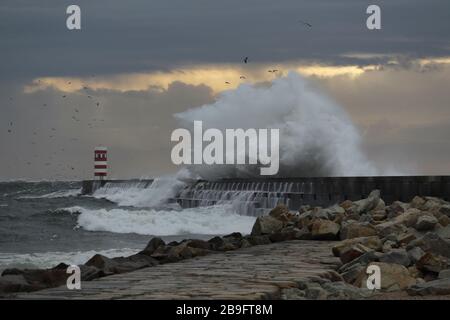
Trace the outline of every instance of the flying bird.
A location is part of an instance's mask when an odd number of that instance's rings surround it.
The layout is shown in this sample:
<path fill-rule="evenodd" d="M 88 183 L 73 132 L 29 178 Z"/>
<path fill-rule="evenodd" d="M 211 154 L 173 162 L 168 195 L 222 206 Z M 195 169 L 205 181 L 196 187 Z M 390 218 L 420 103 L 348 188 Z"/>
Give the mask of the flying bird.
<path fill-rule="evenodd" d="M 66 95 L 63 95 L 62 98 L 66 98 Z"/>
<path fill-rule="evenodd" d="M 244 76 L 240 76 L 240 79 L 246 79 L 246 77 Z"/>
<path fill-rule="evenodd" d="M 309 23 L 301 20 L 299 20 L 299 22 L 308 27 L 310 28 L 313 26 Z"/>
<path fill-rule="evenodd" d="M 249 57 L 245 57 L 244 59 L 244 63 L 247 64 L 248 62 Z"/>
<path fill-rule="evenodd" d="M 225 84 L 230 84 L 230 82 L 226 81 L 225 80 Z"/>

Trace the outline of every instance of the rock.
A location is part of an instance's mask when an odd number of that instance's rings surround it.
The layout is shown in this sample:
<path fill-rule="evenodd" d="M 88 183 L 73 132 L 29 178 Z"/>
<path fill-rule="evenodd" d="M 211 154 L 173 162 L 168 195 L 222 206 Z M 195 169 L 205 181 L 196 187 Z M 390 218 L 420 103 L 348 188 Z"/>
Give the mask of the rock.
<path fill-rule="evenodd" d="M 165 243 L 162 239 L 158 237 L 153 237 L 155 238 L 152 238 L 145 248 L 139 253 L 142 254 L 147 255 L 149 256 L 154 253 L 155 250 L 159 248 L 157 247 L 164 246 L 165 244 Z"/>
<path fill-rule="evenodd" d="M 446 278 L 444 279 L 439 279 L 435 280 L 414 285 L 407 289 L 408 294 L 413 296 L 418 295 L 424 296 L 427 295 L 446 295 L 450 294 L 450 278 Z"/>
<path fill-rule="evenodd" d="M 392 263 L 402 265 L 406 267 L 408 267 L 411 263 L 411 261 L 405 249 L 393 249 L 392 251 L 382 254 L 379 260 L 381 262 L 388 263 Z"/>
<path fill-rule="evenodd" d="M 387 253 L 385 252 L 390 252 L 393 248 L 397 248 L 398 246 L 396 241 L 389 240 L 385 240 L 383 244 L 382 251 L 382 252 Z"/>
<path fill-rule="evenodd" d="M 353 284 L 356 280 L 361 272 L 361 271 L 367 269 L 361 264 L 355 264 L 349 268 L 344 272 L 341 275 L 346 282 L 350 284 Z"/>
<path fill-rule="evenodd" d="M 406 245 L 410 243 L 412 241 L 416 239 L 416 237 L 413 233 L 409 232 L 407 232 L 402 234 L 397 237 L 397 243 L 400 245 Z"/>
<path fill-rule="evenodd" d="M 415 263 L 421 259 L 425 254 L 425 252 L 419 247 L 414 247 L 407 251 L 408 255 L 408 256 L 412 262 L 413 263 Z"/>
<path fill-rule="evenodd" d="M 348 239 L 341 241 L 335 245 L 333 246 L 332 251 L 334 255 L 334 256 L 339 257 L 342 253 L 344 251 L 356 244 L 360 244 L 364 245 L 364 246 L 376 251 L 380 251 L 382 247 L 382 243 L 380 239 L 376 236 L 372 236 L 370 237 L 364 237 L 358 238 Z"/>
<path fill-rule="evenodd" d="M 376 230 L 373 226 L 368 223 L 364 223 L 354 222 L 355 223 L 350 223 L 346 224 L 341 228 L 340 237 L 341 240 L 356 238 L 361 237 L 366 237 L 378 235 Z"/>
<path fill-rule="evenodd" d="M 311 210 L 311 206 L 309 205 L 302 205 L 299 209 L 299 213 L 301 214 L 310 210 Z"/>
<path fill-rule="evenodd" d="M 410 202 L 411 207 L 419 209 L 426 203 L 426 201 L 423 197 L 417 196 L 415 196 L 411 202 L 411 204 Z"/>
<path fill-rule="evenodd" d="M 253 245 L 261 245 L 270 244 L 271 242 L 269 238 L 270 237 L 266 235 L 258 236 L 253 236 L 255 235 L 246 237 L 247 241 Z"/>
<path fill-rule="evenodd" d="M 31 285 L 27 282 L 22 274 L 17 275 L 5 275 L 0 278 L 0 297 L 5 294 L 16 292 L 29 292 L 44 289 L 45 287 L 37 284 Z"/>
<path fill-rule="evenodd" d="M 341 253 L 339 258 L 343 264 L 349 263 L 351 261 L 373 250 L 361 244 L 354 244 L 356 245 L 352 246 L 346 250 L 345 250 Z"/>
<path fill-rule="evenodd" d="M 420 260 L 416 262 L 416 265 L 418 269 L 425 272 L 429 272 L 438 273 L 443 270 L 447 269 L 449 266 L 448 260 L 444 257 L 427 252 L 426 254 L 422 256 Z"/>
<path fill-rule="evenodd" d="M 440 228 L 437 231 L 436 229 L 436 234 L 440 237 L 447 240 L 450 239 L 450 225 L 447 225 L 447 226 Z"/>
<path fill-rule="evenodd" d="M 143 254 L 137 254 L 127 257 L 123 257 L 109 258 L 99 254 L 96 254 L 90 259 L 85 263 L 85 266 L 95 267 L 100 270 L 106 275 L 122 273 L 128 272 L 151 266 L 158 264 L 158 262 L 153 258 Z"/>
<path fill-rule="evenodd" d="M 380 201 L 380 191 L 378 190 L 373 190 L 369 195 L 367 198 L 357 201 L 353 202 L 352 210 L 356 213 L 359 214 L 365 213 L 376 208 Z"/>
<path fill-rule="evenodd" d="M 327 299 L 328 294 L 327 291 L 318 286 L 319 287 L 314 287 L 306 289 L 305 291 L 305 295 L 307 299 L 316 300 L 323 300 Z"/>
<path fill-rule="evenodd" d="M 368 265 L 376 265 L 380 268 L 381 280 L 381 290 L 392 291 L 403 290 L 416 283 L 416 281 L 410 274 L 407 268 L 401 265 L 397 264 L 386 263 L 380 262 L 373 262 Z M 358 278 L 355 283 L 355 285 L 361 288 L 367 288 L 367 278 L 366 269 L 360 273 Z"/>
<path fill-rule="evenodd" d="M 338 238 L 338 234 L 340 229 L 340 225 L 328 220 L 318 219 L 313 221 L 311 231 L 312 239 L 319 240 L 334 240 Z"/>
<path fill-rule="evenodd" d="M 423 275 L 420 270 L 419 271 L 415 265 L 412 266 L 408 267 L 408 270 L 409 272 L 412 277 L 418 279 L 416 278 L 421 278 Z"/>
<path fill-rule="evenodd" d="M 387 218 L 387 214 L 385 210 L 376 210 L 378 211 L 373 211 L 371 216 L 374 221 L 381 221 L 386 219 Z"/>
<path fill-rule="evenodd" d="M 24 270 L 13 268 L 15 269 L 7 269 L 3 271 L 0 280 L 0 293 L 2 293 L 26 291 L 26 292 L 40 290 L 59 286 L 65 284 L 69 275 L 66 273 L 66 269 L 60 265 L 56 268 L 48 269 L 24 269 Z"/>
<path fill-rule="evenodd" d="M 379 261 L 380 256 L 381 254 L 377 252 L 373 251 L 367 251 L 367 252 L 354 259 L 347 263 L 342 265 L 343 266 L 339 267 L 338 271 L 342 273 L 346 272 L 351 269 L 355 266 L 360 266 L 364 267 L 371 262 Z"/>
<path fill-rule="evenodd" d="M 448 217 L 450 217 L 450 204 L 445 204 L 441 206 L 439 210 L 440 213 Z"/>
<path fill-rule="evenodd" d="M 441 215 L 438 219 L 438 222 L 441 226 L 446 227 L 450 225 L 450 220 L 449 216 L 445 215 Z M 446 238 L 450 238 L 450 237 L 447 236 Z"/>
<path fill-rule="evenodd" d="M 450 241 L 442 238 L 435 233 L 429 232 L 422 237 L 410 242 L 407 247 L 408 250 L 414 247 L 419 247 L 426 252 L 429 252 L 434 254 L 443 256 L 450 259 Z"/>
<path fill-rule="evenodd" d="M 434 229 L 434 228 L 438 222 L 438 221 L 434 216 L 428 215 L 424 215 L 419 217 L 418 217 L 417 221 L 415 225 L 415 229 L 421 231 L 426 231 Z"/>
<path fill-rule="evenodd" d="M 283 227 L 283 222 L 269 215 L 270 216 L 266 216 L 258 217 L 255 222 L 252 229 L 251 234 L 252 235 L 261 235 L 274 233 L 280 231 Z"/>
<path fill-rule="evenodd" d="M 279 232 L 273 233 L 270 236 L 269 234 L 269 238 L 271 242 L 280 242 L 284 241 L 293 240 L 297 239 L 297 234 L 301 233 L 300 232 L 300 230 L 296 228 L 292 228 L 288 229 L 286 228 Z"/>
<path fill-rule="evenodd" d="M 84 281 L 90 281 L 105 276 L 105 273 L 100 269 L 93 266 L 79 265 L 79 266 L 81 273 L 81 280 Z"/>
<path fill-rule="evenodd" d="M 342 300 L 349 300 L 362 299 L 370 297 L 374 293 L 369 290 L 356 287 L 348 284 L 342 281 L 332 282 L 322 284 L 322 288 L 328 292 L 327 297 L 328 300 L 333 300 L 337 299 Z"/>
<path fill-rule="evenodd" d="M 403 213 L 390 220 L 377 225 L 375 227 L 378 232 L 379 236 L 384 236 L 388 235 L 392 233 L 407 233 L 407 227 L 413 226 L 417 221 L 418 217 L 423 213 L 420 210 L 412 208 L 414 209 L 409 209 Z"/>
<path fill-rule="evenodd" d="M 201 249 L 208 250 L 212 250 L 213 247 L 212 244 L 206 241 L 202 240 L 195 239 L 191 239 L 186 242 L 186 244 L 188 247 Z"/>
<path fill-rule="evenodd" d="M 285 224 L 292 219 L 293 215 L 290 212 L 288 207 L 283 204 L 279 204 L 273 209 L 269 212 L 269 216 L 270 216 L 278 220 L 283 222 Z"/>
<path fill-rule="evenodd" d="M 216 251 L 225 244 L 225 242 L 221 237 L 217 236 L 208 240 L 208 243 L 210 243 L 211 247 L 212 250 L 216 250 Z"/>
<path fill-rule="evenodd" d="M 227 235 L 223 236 L 223 240 L 224 240 L 226 244 L 230 244 L 237 248 L 240 248 L 241 246 L 243 237 L 241 233 L 237 232 L 234 232 L 234 233 Z"/>
<path fill-rule="evenodd" d="M 445 279 L 450 278 L 450 269 L 444 269 L 439 272 L 438 278 L 441 279 Z"/>
<path fill-rule="evenodd" d="M 252 245 L 248 240 L 244 239 L 241 241 L 241 248 L 247 248 L 252 247 Z"/>

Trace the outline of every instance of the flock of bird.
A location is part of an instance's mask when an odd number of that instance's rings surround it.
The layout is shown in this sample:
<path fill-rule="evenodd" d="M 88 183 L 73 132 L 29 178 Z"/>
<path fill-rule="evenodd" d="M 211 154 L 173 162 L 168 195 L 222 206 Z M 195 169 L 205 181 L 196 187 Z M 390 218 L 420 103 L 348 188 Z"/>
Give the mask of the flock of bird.
<path fill-rule="evenodd" d="M 308 28 L 312 28 L 312 24 L 311 24 L 302 20 L 297 21 L 303 25 Z M 266 72 L 274 74 L 280 71 L 277 69 L 271 69 Z M 243 63 L 245 64 L 249 63 L 249 57 L 247 56 L 243 59 Z M 242 75 L 240 76 L 240 80 L 245 80 L 246 78 L 246 76 Z M 229 81 L 225 81 L 225 84 L 229 85 L 232 83 Z"/>
<path fill-rule="evenodd" d="M 45 167 L 53 166 L 57 169 L 63 170 L 68 169 L 74 171 L 76 166 L 67 162 L 55 164 L 54 159 L 59 153 L 63 154 L 66 152 L 66 148 L 62 147 L 57 148 L 53 148 L 53 150 L 57 149 L 57 150 L 45 155 L 41 161 Z M 54 126 L 48 129 L 39 132 L 35 129 L 32 133 L 32 138 L 29 143 L 33 146 L 37 144 L 35 140 L 39 135 L 46 136 L 50 139 L 56 138 L 58 131 Z M 79 116 L 80 112 L 80 108 L 74 107 L 71 116 L 71 120 L 75 123 L 81 124 L 83 122 Z M 85 123 L 89 129 L 93 129 L 95 123 L 98 124 L 105 121 L 104 119 L 96 118 L 91 118 L 87 121 Z M 35 153 L 30 153 L 24 163 L 28 166 L 32 166 L 32 159 L 37 162 L 40 157 Z M 13 137 L 15 132 L 20 130 L 14 128 L 18 127 L 10 120 L 7 130 L 7 133 Z M 63 173 L 55 172 L 55 178 L 64 177 Z M 61 95 L 61 97 L 65 101 L 70 100 L 67 94 Z M 41 110 L 50 105 L 47 103 L 43 103 L 41 109 Z M 70 138 L 71 143 L 72 142 L 80 140 L 75 137 Z M 95 102 L 95 107 L 100 107 L 100 102 Z M 83 90 L 89 90 L 90 88 L 86 86 L 83 86 Z M 92 95 L 85 95 L 89 99 L 93 99 Z M 14 97 L 9 97 L 10 102 L 14 101 Z M 48 139 L 45 145 L 52 145 L 52 142 L 48 143 Z M 71 80 L 66 84 L 71 85 Z M 16 163 L 21 160 L 17 159 Z"/>
<path fill-rule="evenodd" d="M 76 117 L 80 112 L 78 108 L 74 108 L 73 110 L 75 114 L 71 115 L 71 120 L 79 124 L 81 121 L 80 117 Z M 57 155 L 57 151 L 55 151 L 49 157 L 44 164 L 47 167 L 52 165 L 52 161 L 53 157 Z M 11 120 L 7 129 L 8 134 L 12 135 L 14 133 L 13 129 L 14 125 Z M 54 138 L 57 131 L 58 130 L 53 127 L 50 129 L 51 133 L 48 137 L 50 138 Z M 312 28 L 311 24 L 302 20 L 298 20 L 301 24 L 308 28 Z M 248 64 L 250 62 L 250 58 L 247 56 L 242 60 L 244 64 Z M 280 71 L 277 69 L 271 69 L 266 72 L 274 74 Z M 104 122 L 104 119 L 99 119 L 93 118 L 92 122 Z M 95 126 L 90 122 L 87 122 L 87 126 L 91 129 Z M 85 85 L 81 89 L 85 91 L 91 89 Z M 76 168 L 72 165 L 67 165 L 65 166 L 72 170 Z M 244 80 L 247 79 L 245 75 L 240 75 L 240 80 Z M 85 96 L 89 99 L 93 99 L 93 95 L 88 94 Z M 27 159 L 26 163 L 28 166 L 33 163 Z M 60 148 L 59 151 L 64 153 L 66 149 L 64 148 Z M 95 106 L 98 107 L 100 106 L 100 102 L 95 102 Z M 70 141 L 78 141 L 78 138 L 71 138 Z M 39 134 L 35 131 L 33 131 L 33 136 L 37 136 Z M 62 95 L 62 99 L 68 98 L 66 94 Z M 45 102 L 41 107 L 46 107 L 49 105 Z M 232 83 L 229 81 L 225 81 L 225 84 L 229 85 Z M 36 145 L 36 141 L 31 141 L 31 145 Z M 69 80 L 66 84 L 70 85 L 73 83 Z M 14 100 L 13 97 L 9 97 L 10 102 Z M 33 157 L 38 158 L 38 154 L 34 154 Z M 65 164 L 59 164 L 60 167 L 63 168 Z M 56 174 L 55 177 L 62 176 L 62 174 Z M 40 82 L 40 80 L 37 81 Z"/>

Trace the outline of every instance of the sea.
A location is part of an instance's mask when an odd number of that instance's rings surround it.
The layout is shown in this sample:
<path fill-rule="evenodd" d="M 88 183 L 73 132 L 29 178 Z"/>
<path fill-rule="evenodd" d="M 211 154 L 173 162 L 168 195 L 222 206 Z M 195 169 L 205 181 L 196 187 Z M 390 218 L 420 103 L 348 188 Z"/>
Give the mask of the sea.
<path fill-rule="evenodd" d="M 228 234 L 232 232 L 250 233 L 255 217 L 241 214 L 228 204 L 183 209 L 176 203 L 167 201 L 171 194 L 182 187 L 182 183 L 168 179 L 153 183 L 151 188 L 140 188 L 135 185 L 100 188 L 91 195 L 81 195 L 81 181 L 51 181 L 29 182 L 22 181 L 0 182 L 0 272 L 7 268 L 51 268 L 62 262 L 68 264 L 81 264 L 97 253 L 110 257 L 131 255 L 143 249 L 152 237 L 162 237 L 166 242 L 192 238 L 208 239 L 214 236 Z"/>

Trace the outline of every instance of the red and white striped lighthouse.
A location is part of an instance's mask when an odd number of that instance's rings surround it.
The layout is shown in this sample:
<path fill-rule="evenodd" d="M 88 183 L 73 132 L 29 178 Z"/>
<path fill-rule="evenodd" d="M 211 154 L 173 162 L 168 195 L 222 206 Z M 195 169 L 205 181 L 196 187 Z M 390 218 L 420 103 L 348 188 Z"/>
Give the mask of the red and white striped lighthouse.
<path fill-rule="evenodd" d="M 107 176 L 107 148 L 105 147 L 96 147 L 94 151 L 94 177 L 99 177 L 101 181 L 102 180 Z"/>

